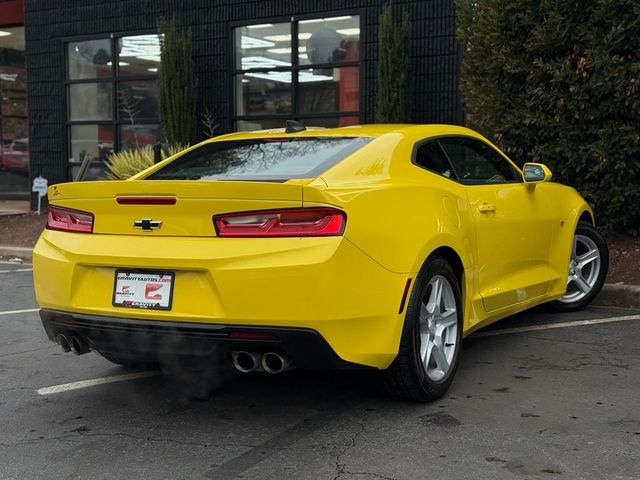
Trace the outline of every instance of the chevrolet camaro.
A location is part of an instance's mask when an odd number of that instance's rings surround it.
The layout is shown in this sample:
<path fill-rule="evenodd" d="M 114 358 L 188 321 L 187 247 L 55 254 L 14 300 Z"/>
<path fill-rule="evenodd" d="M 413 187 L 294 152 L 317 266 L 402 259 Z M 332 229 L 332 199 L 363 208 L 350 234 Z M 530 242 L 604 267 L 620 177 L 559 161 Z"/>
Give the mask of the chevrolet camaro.
<path fill-rule="evenodd" d="M 178 356 L 205 363 L 216 353 L 242 372 L 279 372 L 292 368 L 370 370 L 390 395 L 426 402 L 444 395 L 456 372 L 463 338 L 481 327 L 539 304 L 568 312 L 587 305 L 601 289 L 608 267 L 608 248 L 595 227 L 592 209 L 574 189 L 551 181 L 551 172 L 544 164 L 528 163 L 521 170 L 488 140 L 470 129 L 446 125 L 367 125 L 329 129 L 307 128 L 291 121 L 286 129 L 230 134 L 207 140 L 161 162 L 127 180 L 66 183 L 50 186 L 48 223 L 35 248 L 33 258 L 34 285 L 47 338 L 78 355 L 93 350 L 116 364 L 132 366 Z"/>

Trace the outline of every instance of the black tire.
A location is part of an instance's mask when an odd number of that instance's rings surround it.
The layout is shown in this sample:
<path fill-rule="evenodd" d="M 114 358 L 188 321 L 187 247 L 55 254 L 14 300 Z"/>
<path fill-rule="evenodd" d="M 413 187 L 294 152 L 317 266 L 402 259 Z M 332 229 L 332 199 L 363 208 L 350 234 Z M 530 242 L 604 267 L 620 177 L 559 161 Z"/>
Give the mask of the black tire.
<path fill-rule="evenodd" d="M 462 340 L 462 326 L 463 320 L 462 313 L 460 287 L 452 268 L 446 260 L 439 256 L 433 255 L 427 259 L 416 279 L 412 290 L 407 309 L 402 333 L 398 355 L 389 368 L 382 372 L 380 380 L 382 389 L 389 395 L 395 398 L 420 402 L 428 402 L 436 400 L 445 394 L 451 384 L 458 365 Z M 420 313 L 425 297 L 431 294 L 431 287 L 430 283 L 433 279 L 440 282 L 439 278 L 443 278 L 450 285 L 455 303 L 455 325 L 449 328 L 448 333 L 456 333 L 452 350 L 449 350 L 451 357 L 448 369 L 442 378 L 437 379 L 431 378 L 421 357 L 420 349 L 422 344 L 420 333 Z M 446 342 L 447 348 L 451 348 L 450 342 Z"/>
<path fill-rule="evenodd" d="M 97 352 L 103 357 L 110 362 L 128 369 L 141 370 L 150 370 L 158 368 L 158 363 L 147 358 L 145 359 L 114 352 Z"/>
<path fill-rule="evenodd" d="M 552 310 L 563 312 L 568 312 L 578 310 L 588 305 L 597 295 L 600 291 L 605 281 L 608 270 L 609 260 L 609 256 L 607 244 L 602 236 L 594 226 L 588 222 L 580 221 L 577 226 L 574 234 L 574 238 L 579 238 L 582 242 L 591 243 L 598 250 L 599 256 L 599 262 L 597 272 L 588 270 L 586 274 L 588 286 L 590 284 L 590 290 L 582 296 L 576 294 L 572 281 L 568 280 L 567 291 L 564 297 L 558 300 L 552 301 L 548 305 Z M 582 269 L 578 269 L 571 263 L 569 273 L 569 278 L 571 278 L 572 268 L 584 279 Z M 595 262 L 584 266 L 589 269 L 594 268 Z M 574 254 L 572 253 L 571 262 L 574 261 Z"/>

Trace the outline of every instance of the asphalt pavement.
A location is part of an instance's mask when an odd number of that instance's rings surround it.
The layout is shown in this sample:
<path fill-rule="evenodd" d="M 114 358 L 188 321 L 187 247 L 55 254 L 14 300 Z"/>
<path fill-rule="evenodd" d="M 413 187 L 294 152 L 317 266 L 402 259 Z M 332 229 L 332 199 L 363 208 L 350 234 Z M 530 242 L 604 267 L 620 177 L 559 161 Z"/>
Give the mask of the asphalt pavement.
<path fill-rule="evenodd" d="M 0 264 L 0 479 L 323 479 L 640 479 L 640 310 L 592 307 L 575 314 L 551 314 L 541 309 L 509 318 L 466 339 L 457 376 L 447 396 L 431 405 L 391 401 L 367 389 L 359 376 L 335 372 L 317 373 L 294 371 L 279 375 L 254 374 L 233 376 L 213 370 L 205 376 L 191 372 L 164 374 L 152 371 L 139 373 L 115 366 L 93 353 L 78 357 L 62 353 L 56 345 L 47 340 L 38 317 L 29 265 Z"/>

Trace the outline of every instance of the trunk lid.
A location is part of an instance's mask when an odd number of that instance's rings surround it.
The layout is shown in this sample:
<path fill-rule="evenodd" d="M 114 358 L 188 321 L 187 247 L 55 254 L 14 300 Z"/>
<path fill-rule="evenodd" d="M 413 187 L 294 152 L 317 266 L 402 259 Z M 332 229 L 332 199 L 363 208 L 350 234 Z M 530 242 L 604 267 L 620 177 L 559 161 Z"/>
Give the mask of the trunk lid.
<path fill-rule="evenodd" d="M 94 217 L 93 234 L 151 235 L 158 236 L 216 236 L 212 218 L 214 214 L 281 208 L 301 207 L 303 182 L 287 183 L 240 181 L 214 181 L 136 180 L 132 181 L 112 181 L 80 182 L 54 185 L 49 190 L 49 200 L 51 204 L 93 213 Z M 134 227 L 134 222 L 138 223 L 138 228 Z"/>

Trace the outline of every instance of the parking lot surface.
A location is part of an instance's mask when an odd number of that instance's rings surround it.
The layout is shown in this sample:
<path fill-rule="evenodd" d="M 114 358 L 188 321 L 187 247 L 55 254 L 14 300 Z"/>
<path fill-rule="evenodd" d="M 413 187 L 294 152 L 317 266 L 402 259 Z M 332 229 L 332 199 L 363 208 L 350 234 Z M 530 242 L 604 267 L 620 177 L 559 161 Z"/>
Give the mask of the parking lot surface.
<path fill-rule="evenodd" d="M 47 340 L 38 317 L 29 265 L 0 264 L 0 479 L 234 479 L 538 479 L 640 479 L 640 311 L 592 307 L 574 314 L 551 314 L 541 309 L 514 316 L 466 339 L 457 376 L 447 396 L 432 404 L 416 404 L 389 400 L 365 388 L 359 376 L 334 372 L 318 373 L 295 371 L 279 375 L 254 374 L 233 376 L 215 369 L 205 375 L 188 372 L 134 372 L 113 365 L 92 352 L 80 357 L 62 353 L 56 345 Z"/>

